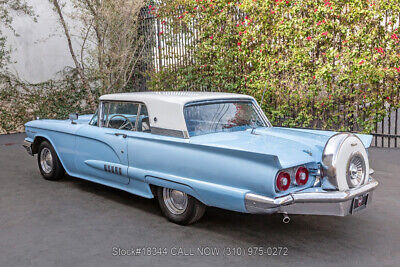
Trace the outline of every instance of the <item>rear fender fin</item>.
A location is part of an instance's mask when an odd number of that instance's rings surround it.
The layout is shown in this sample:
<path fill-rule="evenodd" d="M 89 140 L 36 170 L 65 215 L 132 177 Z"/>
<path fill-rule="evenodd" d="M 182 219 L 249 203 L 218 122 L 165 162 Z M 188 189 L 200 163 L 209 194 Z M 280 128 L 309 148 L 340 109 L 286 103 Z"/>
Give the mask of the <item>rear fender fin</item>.
<path fill-rule="evenodd" d="M 166 188 L 175 189 L 186 193 L 187 194 L 192 196 L 198 200 L 204 203 L 201 199 L 200 197 L 194 189 L 188 185 L 157 177 L 151 176 L 146 176 L 145 180 L 148 184 Z"/>

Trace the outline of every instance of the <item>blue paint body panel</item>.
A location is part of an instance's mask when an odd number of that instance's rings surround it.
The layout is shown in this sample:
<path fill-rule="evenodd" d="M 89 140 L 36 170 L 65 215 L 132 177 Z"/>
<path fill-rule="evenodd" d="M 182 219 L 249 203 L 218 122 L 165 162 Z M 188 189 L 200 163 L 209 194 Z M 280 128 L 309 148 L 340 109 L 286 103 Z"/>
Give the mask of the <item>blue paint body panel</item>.
<path fill-rule="evenodd" d="M 196 136 L 187 139 L 157 135 L 149 133 L 103 128 L 89 125 L 91 115 L 80 116 L 76 124 L 71 124 L 70 121 L 44 120 L 31 121 L 26 124 L 27 140 L 32 142 L 39 137 L 46 138 L 54 147 L 66 171 L 69 175 L 124 190 L 148 198 L 154 197 L 150 189 L 150 185 L 172 188 L 186 192 L 207 205 L 247 213 L 244 200 L 245 194 L 250 192 L 274 198 L 283 195 L 275 190 L 275 177 L 279 170 L 300 165 L 314 166 L 321 162 L 322 152 L 327 141 L 336 132 L 274 127 L 257 128 L 254 135 L 250 130 L 215 133 Z M 312 175 L 305 186 L 295 186 L 287 190 L 284 194 L 313 187 L 314 179 Z M 358 135 L 367 149 L 372 141 L 372 135 Z M 119 133 L 127 136 L 114 135 Z"/>

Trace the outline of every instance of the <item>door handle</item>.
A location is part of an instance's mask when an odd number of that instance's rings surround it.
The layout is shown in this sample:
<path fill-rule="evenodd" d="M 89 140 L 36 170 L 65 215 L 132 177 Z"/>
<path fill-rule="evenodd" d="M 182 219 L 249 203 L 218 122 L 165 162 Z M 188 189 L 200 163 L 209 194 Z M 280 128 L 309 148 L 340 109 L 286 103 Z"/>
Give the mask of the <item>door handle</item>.
<path fill-rule="evenodd" d="M 113 135 L 118 136 L 123 136 L 121 137 L 125 138 L 128 136 L 126 134 L 120 133 L 116 133 Z"/>

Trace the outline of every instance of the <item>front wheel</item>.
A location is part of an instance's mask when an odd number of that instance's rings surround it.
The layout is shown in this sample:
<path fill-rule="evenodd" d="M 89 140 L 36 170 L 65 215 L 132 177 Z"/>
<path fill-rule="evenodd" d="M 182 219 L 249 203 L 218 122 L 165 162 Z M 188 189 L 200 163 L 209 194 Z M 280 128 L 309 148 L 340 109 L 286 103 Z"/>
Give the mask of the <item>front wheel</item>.
<path fill-rule="evenodd" d="M 183 225 L 191 224 L 199 220 L 204 214 L 206 206 L 202 203 L 193 197 L 181 191 L 173 189 L 159 187 L 157 190 L 157 196 L 160 207 L 163 214 L 166 218 L 172 222 Z"/>
<path fill-rule="evenodd" d="M 44 179 L 49 180 L 58 180 L 62 178 L 65 172 L 65 171 L 53 147 L 49 142 L 45 141 L 44 141 L 40 144 L 38 152 L 38 161 L 39 169 Z"/>

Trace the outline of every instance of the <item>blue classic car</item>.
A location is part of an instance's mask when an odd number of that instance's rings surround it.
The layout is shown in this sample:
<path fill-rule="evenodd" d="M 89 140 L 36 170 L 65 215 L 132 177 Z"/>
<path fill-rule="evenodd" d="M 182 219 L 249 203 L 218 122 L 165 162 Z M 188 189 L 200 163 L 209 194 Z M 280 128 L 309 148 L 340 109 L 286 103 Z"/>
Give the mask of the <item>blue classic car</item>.
<path fill-rule="evenodd" d="M 26 137 L 24 146 L 31 155 L 38 154 L 38 166 L 43 177 L 48 180 L 59 180 L 66 172 L 71 176 L 114 187 L 147 198 L 157 198 L 162 212 L 170 221 L 180 224 L 188 224 L 198 221 L 203 215 L 207 205 L 244 213 L 282 213 L 284 222 L 289 222 L 288 214 L 309 214 L 345 216 L 362 210 L 370 203 L 373 191 L 379 184 L 371 176 L 367 151 L 373 137 L 367 135 L 275 127 L 272 126 L 253 97 L 237 94 L 194 92 L 144 92 L 105 95 L 100 98 L 99 108 L 95 114 L 80 116 L 71 113 L 69 120 L 37 120 L 26 123 Z"/>

